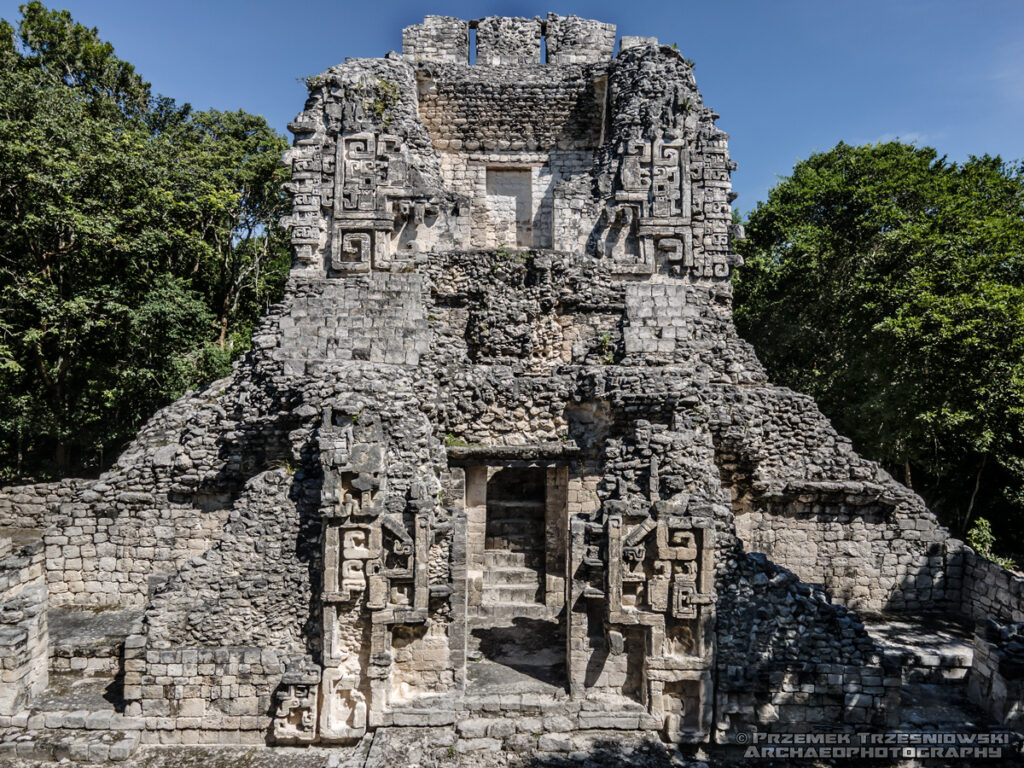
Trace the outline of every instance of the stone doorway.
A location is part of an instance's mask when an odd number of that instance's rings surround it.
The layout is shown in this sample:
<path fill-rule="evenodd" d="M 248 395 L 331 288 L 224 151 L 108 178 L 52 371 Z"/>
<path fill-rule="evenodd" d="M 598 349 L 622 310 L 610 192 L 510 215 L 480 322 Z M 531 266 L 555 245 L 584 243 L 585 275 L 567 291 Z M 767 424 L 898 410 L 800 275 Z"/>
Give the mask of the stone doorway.
<path fill-rule="evenodd" d="M 525 606 L 544 602 L 546 481 L 546 470 L 539 468 L 510 468 L 502 468 L 492 475 L 487 484 L 483 588 L 483 604 Z"/>
<path fill-rule="evenodd" d="M 533 226 L 534 210 L 532 173 L 530 168 L 518 169 L 488 168 L 486 172 L 486 187 L 487 201 L 493 222 L 496 244 L 527 248 L 533 245 Z"/>
<path fill-rule="evenodd" d="M 488 466 L 467 468 L 467 687 L 474 692 L 510 689 L 552 692 L 566 688 L 565 578 L 566 506 L 567 469 L 558 467 L 528 466 Z"/>

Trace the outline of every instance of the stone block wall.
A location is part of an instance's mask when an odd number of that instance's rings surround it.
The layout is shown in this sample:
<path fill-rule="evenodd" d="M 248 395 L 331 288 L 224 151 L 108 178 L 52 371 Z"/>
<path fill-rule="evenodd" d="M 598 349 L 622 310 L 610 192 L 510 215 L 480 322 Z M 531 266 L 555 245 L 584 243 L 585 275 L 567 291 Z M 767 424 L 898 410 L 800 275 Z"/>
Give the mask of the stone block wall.
<path fill-rule="evenodd" d="M 246 485 L 225 522 L 223 537 L 199 557 L 190 559 L 152 596 L 147 611 L 147 648 L 250 646 L 299 655 L 307 649 L 301 635 L 309 629 L 312 581 L 311 571 L 317 568 L 316 542 L 319 532 L 319 522 L 311 519 L 318 500 L 318 479 L 296 476 L 281 467 L 255 476 Z M 224 573 L 234 574 L 225 580 Z"/>
<path fill-rule="evenodd" d="M 226 518 L 246 479 L 292 456 L 287 436 L 297 422 L 286 410 L 294 395 L 277 391 L 281 365 L 265 357 L 239 364 L 251 384 L 241 389 L 231 389 L 226 381 L 215 382 L 200 392 L 191 392 L 153 416 L 109 471 L 96 480 L 76 480 L 12 488 L 0 492 L 0 527 L 32 527 L 44 531 L 46 577 L 52 606 L 144 606 L 152 591 L 191 559 L 204 554 L 219 538 Z M 256 332 L 254 346 L 270 333 L 276 342 L 281 331 L 273 312 Z"/>
<path fill-rule="evenodd" d="M 396 625 L 392 632 L 392 651 L 394 670 L 389 701 L 395 706 L 432 694 L 442 694 L 454 688 L 454 676 L 450 666 L 450 645 L 446 624 L 436 621 L 428 625 Z"/>
<path fill-rule="evenodd" d="M 427 15 L 423 23 L 404 28 L 402 32 L 402 50 L 404 55 L 412 57 L 415 61 L 469 64 L 469 22 L 458 18 L 434 15 Z"/>
<path fill-rule="evenodd" d="M 860 732 L 875 729 L 895 728 L 899 723 L 901 680 L 898 663 L 855 665 L 833 664 L 817 661 L 760 668 L 764 684 L 736 691 L 723 690 L 716 704 L 719 717 L 717 741 L 726 742 L 738 732 L 751 731 L 793 733 Z"/>
<path fill-rule="evenodd" d="M 65 674 L 72 673 L 82 677 L 105 676 L 115 677 L 121 670 L 121 648 L 117 645 L 106 645 L 95 647 L 87 647 L 55 644 L 50 647 L 49 672 Z"/>
<path fill-rule="evenodd" d="M 544 27 L 546 42 L 546 64 L 553 65 L 595 63 L 610 60 L 614 52 L 616 29 L 614 25 L 581 18 L 573 15 L 563 17 L 549 13 Z"/>
<path fill-rule="evenodd" d="M 821 584 L 833 597 L 851 607 L 871 613 L 886 610 L 910 611 L 933 610 L 958 603 L 960 582 L 949 566 L 952 558 L 943 533 L 933 520 L 910 518 L 893 513 L 893 507 L 877 503 L 871 495 L 796 486 L 776 495 L 762 495 L 752 511 L 737 516 L 737 533 L 750 551 L 765 553 L 777 564 L 793 570 L 805 581 Z"/>
<path fill-rule="evenodd" d="M 584 149 L 597 147 L 601 138 L 605 96 L 603 82 L 581 65 L 509 71 L 499 78 L 489 69 L 437 65 L 432 71 L 419 73 L 418 102 L 420 117 L 429 132 L 434 148 L 444 151 Z"/>
<path fill-rule="evenodd" d="M 964 547 L 960 550 L 963 582 L 959 608 L 964 615 L 976 620 L 993 618 L 1004 623 L 1024 623 L 1024 575 L 1006 569 Z"/>
<path fill-rule="evenodd" d="M 226 512 L 217 501 L 207 515 L 196 515 L 196 507 L 189 503 L 171 502 L 163 493 L 137 492 L 115 492 L 111 505 L 80 502 L 63 505 L 53 521 L 55 526 L 45 533 L 47 578 L 51 591 L 51 601 L 55 606 L 66 605 L 144 605 L 152 582 L 171 574 L 185 561 L 206 551 L 223 522 Z"/>
<path fill-rule="evenodd" d="M 625 364 L 635 364 L 649 360 L 665 364 L 683 365 L 690 370 L 704 370 L 715 381 L 726 381 L 738 384 L 764 383 L 764 374 L 751 348 L 735 335 L 727 309 L 731 300 L 731 291 L 718 286 L 646 282 L 626 285 L 626 319 L 623 332 Z M 723 345 L 717 342 L 726 338 L 729 342 Z"/>
<path fill-rule="evenodd" d="M 718 466 L 732 494 L 737 534 L 749 551 L 762 553 L 810 583 L 822 584 L 839 602 L 866 612 L 958 609 L 960 597 L 959 546 L 914 493 L 896 482 L 876 464 L 858 457 L 807 397 L 782 388 L 768 386 L 725 393 L 712 417 Z"/>
<path fill-rule="evenodd" d="M 488 17 L 477 21 L 476 38 L 477 43 L 476 62 L 479 67 L 495 67 L 525 65 L 539 65 L 541 61 L 542 22 L 536 18 Z"/>
<path fill-rule="evenodd" d="M 170 574 L 187 559 L 206 550 L 223 517 L 223 508 L 230 497 L 213 492 L 176 501 L 168 497 L 170 483 L 158 477 L 172 467 L 179 453 L 178 446 L 164 443 L 167 425 L 179 426 L 201 405 L 210 406 L 206 398 L 188 397 L 157 414 L 116 467 L 97 480 L 74 480 L 8 488 L 0 492 L 0 527 L 30 527 L 42 531 L 45 545 L 45 571 L 52 605 L 142 605 L 149 591 L 149 578 Z M 153 464 L 135 466 L 135 459 L 149 452 Z M 196 516 L 197 509 L 210 514 Z"/>
<path fill-rule="evenodd" d="M 124 696 L 127 716 L 144 718 L 146 729 L 141 737 L 144 743 L 175 744 L 219 743 L 262 743 L 270 724 L 271 694 L 280 682 L 284 669 L 284 662 L 275 651 L 256 647 L 234 646 L 161 649 L 145 648 L 145 635 L 132 635 L 125 641 L 125 678 Z"/>
<path fill-rule="evenodd" d="M 1010 730 L 1024 731 L 1024 623 L 1006 624 L 988 619 L 979 624 L 974 633 L 974 656 L 968 679 L 968 694 L 973 702 L 992 716 L 995 722 Z"/>
<path fill-rule="evenodd" d="M 292 311 L 280 319 L 281 337 L 263 337 L 256 341 L 280 360 L 286 373 L 303 376 L 308 362 L 324 364 L 351 362 L 416 365 L 427 348 L 425 311 L 418 300 L 422 278 L 416 274 L 374 273 L 344 281 L 296 285 Z"/>
<path fill-rule="evenodd" d="M 718 574 L 718 671 L 716 740 L 723 741 L 738 731 L 807 732 L 861 731 L 894 727 L 899 722 L 901 677 L 899 660 L 886 655 L 866 632 L 861 618 L 833 600 L 819 585 L 802 583 L 795 574 L 761 555 L 744 553 L 736 546 L 720 564 Z"/>
<path fill-rule="evenodd" d="M 87 487 L 92 481 L 73 479 L 63 481 L 16 486 L 11 486 L 0 489 L 0 527 L 25 528 L 44 530 L 52 524 L 61 504 L 71 500 L 76 492 Z"/>
<path fill-rule="evenodd" d="M 320 525 L 309 516 L 319 501 L 319 480 L 294 476 L 282 468 L 259 474 L 248 482 L 224 526 L 225 536 L 200 557 L 190 559 L 151 599 L 145 628 L 125 641 L 124 660 L 126 714 L 144 717 L 147 729 L 143 738 L 150 743 L 255 743 L 269 727 L 272 698 L 290 659 L 302 659 L 308 650 L 303 636 L 311 633 L 311 570 L 318 568 L 315 550 Z"/>
<path fill-rule="evenodd" d="M 47 588 L 45 579 L 43 545 L 38 540 L 16 547 L 10 538 L 0 538 L 0 715 L 13 715 L 22 710 L 29 701 L 45 689 L 48 678 Z"/>

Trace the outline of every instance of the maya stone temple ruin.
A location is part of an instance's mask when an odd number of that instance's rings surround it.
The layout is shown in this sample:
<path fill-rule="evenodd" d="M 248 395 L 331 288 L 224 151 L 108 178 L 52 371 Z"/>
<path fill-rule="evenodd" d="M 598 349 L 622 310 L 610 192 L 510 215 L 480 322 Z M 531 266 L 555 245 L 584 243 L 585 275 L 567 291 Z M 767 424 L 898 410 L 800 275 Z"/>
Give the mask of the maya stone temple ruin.
<path fill-rule="evenodd" d="M 0 756 L 116 762 L 152 745 L 249 744 L 284 750 L 303 745 L 381 759 L 411 732 L 450 754 L 580 752 L 597 739 L 644 739 L 711 750 L 751 731 L 864 731 L 945 725 L 928 717 L 928 696 L 963 704 L 983 726 L 1024 730 L 1024 578 L 977 556 L 943 530 L 918 496 L 853 451 L 806 396 L 773 385 L 732 324 L 730 278 L 736 266 L 728 142 L 696 88 L 692 63 L 654 38 L 617 37 L 612 25 L 553 14 L 543 18 L 428 18 L 402 31 L 402 54 L 348 60 L 309 80 L 309 99 L 293 124 L 290 232 L 295 261 L 284 298 L 266 317 L 232 375 L 155 413 L 110 470 L 95 479 L 6 488 L 0 495 Z"/>

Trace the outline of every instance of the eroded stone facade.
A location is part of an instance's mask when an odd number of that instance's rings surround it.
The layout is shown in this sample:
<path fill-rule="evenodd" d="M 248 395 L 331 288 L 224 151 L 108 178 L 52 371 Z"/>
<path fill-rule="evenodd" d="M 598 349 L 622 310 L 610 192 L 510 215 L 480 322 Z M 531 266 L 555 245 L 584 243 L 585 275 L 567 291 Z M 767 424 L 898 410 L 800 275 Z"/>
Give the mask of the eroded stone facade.
<path fill-rule="evenodd" d="M 727 742 L 738 729 L 857 729 L 893 727 L 900 718 L 901 663 L 866 633 L 862 616 L 886 611 L 959 613 L 968 594 L 985 593 L 995 619 L 1020 621 L 1020 582 L 982 565 L 942 528 L 916 495 L 855 453 L 807 397 L 773 385 L 732 324 L 730 275 L 741 260 L 734 254 L 728 140 L 697 90 L 690 62 L 652 38 L 626 38 L 615 54 L 613 26 L 551 14 L 544 19 L 432 17 L 403 31 L 403 54 L 347 61 L 310 80 L 310 98 L 291 128 L 293 270 L 284 301 L 266 318 L 233 375 L 157 413 L 113 469 L 98 480 L 13 489 L 0 502 L 9 524 L 44 529 L 50 606 L 136 606 L 144 612 L 123 643 L 123 713 L 146 743 L 354 744 L 401 726 L 453 727 L 462 750 L 567 751 L 596 733 L 629 731 L 676 743 Z M 984 579 L 1006 581 L 1005 594 L 989 595 Z"/>

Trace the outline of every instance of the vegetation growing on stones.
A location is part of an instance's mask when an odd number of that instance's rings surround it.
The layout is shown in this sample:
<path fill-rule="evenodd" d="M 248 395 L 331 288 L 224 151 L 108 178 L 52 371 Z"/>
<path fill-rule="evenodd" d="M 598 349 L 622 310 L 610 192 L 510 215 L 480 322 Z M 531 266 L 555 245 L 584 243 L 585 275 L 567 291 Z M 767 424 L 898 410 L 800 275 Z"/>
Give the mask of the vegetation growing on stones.
<path fill-rule="evenodd" d="M 391 124 L 394 118 L 392 111 L 399 101 L 401 94 L 398 84 L 386 78 L 377 77 L 370 87 L 364 89 L 363 108 L 372 113 L 377 121 L 385 128 Z"/>
<path fill-rule="evenodd" d="M 992 551 L 995 541 L 990 522 L 985 517 L 978 517 L 967 534 L 966 539 L 967 544 L 971 547 L 980 555 L 996 563 L 1005 568 L 1014 569 L 1018 566 L 1013 559 L 999 556 Z"/>

